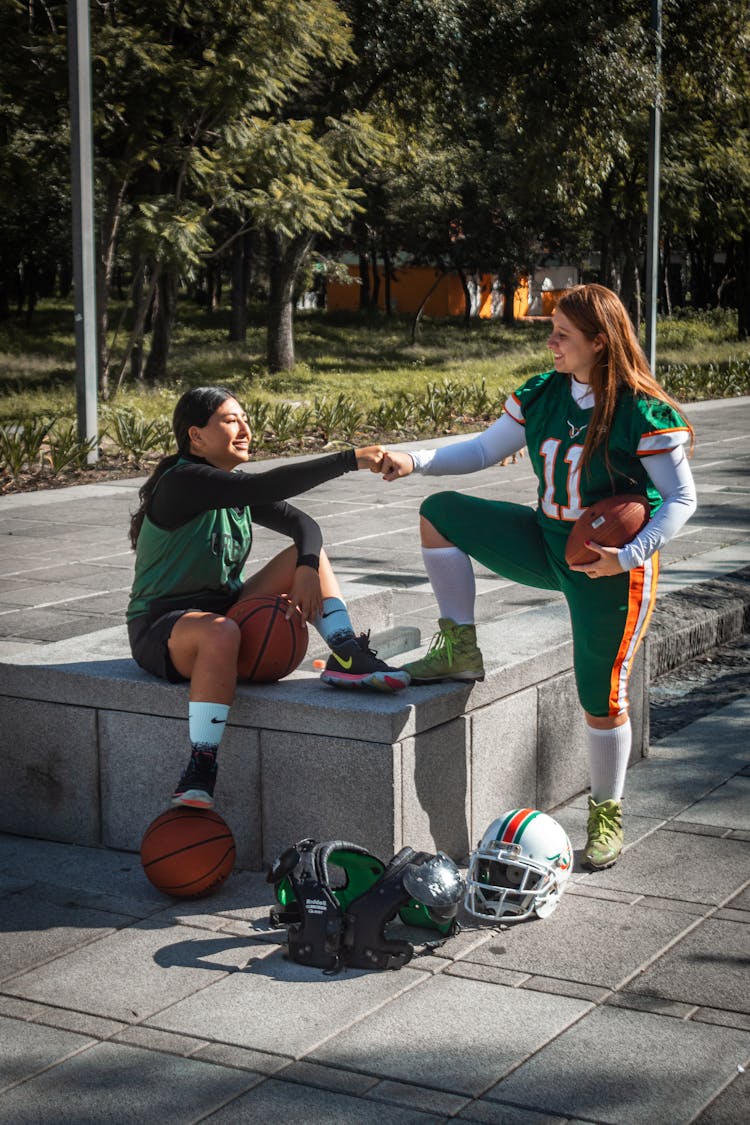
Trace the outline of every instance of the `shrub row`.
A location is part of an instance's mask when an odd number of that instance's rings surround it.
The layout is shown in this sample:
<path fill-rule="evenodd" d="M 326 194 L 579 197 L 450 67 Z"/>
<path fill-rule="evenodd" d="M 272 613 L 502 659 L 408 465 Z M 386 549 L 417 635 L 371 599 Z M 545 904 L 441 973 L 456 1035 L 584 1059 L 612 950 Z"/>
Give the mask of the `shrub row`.
<path fill-rule="evenodd" d="M 313 402 L 269 402 L 259 398 L 243 399 L 253 436 L 253 450 L 268 455 L 317 450 L 336 440 L 358 444 L 380 441 L 395 441 L 482 428 L 501 413 L 505 392 L 488 390 L 485 380 L 473 385 L 447 381 L 429 384 L 420 394 L 401 391 L 367 412 L 341 392 L 336 398 L 316 397 Z M 0 473 L 10 487 L 21 478 L 52 479 L 86 467 L 92 444 L 78 440 L 74 423 L 69 417 L 59 416 L 32 419 L 20 416 L 0 428 Z M 170 420 L 164 417 L 148 421 L 134 408 L 103 407 L 101 414 L 100 453 L 103 465 L 118 462 L 135 469 L 149 465 L 155 458 L 173 450 Z M 670 394 L 684 402 L 713 398 L 728 398 L 750 393 L 750 358 L 696 366 L 682 363 L 658 365 L 659 380 Z"/>

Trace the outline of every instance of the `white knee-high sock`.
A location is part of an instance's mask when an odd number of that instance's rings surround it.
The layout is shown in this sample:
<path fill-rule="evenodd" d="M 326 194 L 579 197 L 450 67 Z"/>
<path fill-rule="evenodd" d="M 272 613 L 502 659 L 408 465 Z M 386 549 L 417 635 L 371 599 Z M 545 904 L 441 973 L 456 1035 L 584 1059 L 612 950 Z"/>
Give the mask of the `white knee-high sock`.
<path fill-rule="evenodd" d="M 620 801 L 624 790 L 627 769 L 631 750 L 632 734 L 630 719 L 623 724 L 611 729 L 596 729 L 587 725 L 588 745 L 591 783 L 591 795 L 596 803 L 611 800 Z"/>
<path fill-rule="evenodd" d="M 217 748 L 224 733 L 226 722 L 230 709 L 228 705 L 206 702 L 191 702 L 189 704 L 189 737 L 192 745 L 215 749 Z"/>
<path fill-rule="evenodd" d="M 441 617 L 451 619 L 458 624 L 474 624 L 474 605 L 476 589 L 474 572 L 469 556 L 456 547 L 440 548 L 423 548 L 422 552 L 425 568 L 436 596 Z"/>

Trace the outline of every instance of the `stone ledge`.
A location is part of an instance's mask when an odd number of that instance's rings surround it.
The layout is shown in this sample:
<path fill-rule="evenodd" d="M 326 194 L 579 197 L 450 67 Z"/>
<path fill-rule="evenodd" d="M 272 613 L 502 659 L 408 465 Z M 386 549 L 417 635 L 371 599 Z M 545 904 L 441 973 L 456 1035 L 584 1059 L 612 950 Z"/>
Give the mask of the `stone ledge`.
<path fill-rule="evenodd" d="M 726 576 L 703 582 L 660 596 L 655 608 L 649 633 L 645 642 L 648 658 L 649 681 L 750 630 L 750 567 L 745 567 Z"/>
<path fill-rule="evenodd" d="M 217 800 L 237 839 L 240 866 L 259 870 L 295 837 L 350 838 L 387 857 L 405 844 L 464 857 L 498 808 L 527 804 L 551 809 L 586 789 L 588 777 L 583 721 L 575 690 L 567 606 L 556 601 L 479 625 L 487 675 L 483 683 L 430 685 L 393 696 L 332 690 L 303 669 L 277 685 L 240 685 L 222 746 Z M 145 827 L 164 808 L 164 797 L 184 763 L 187 685 L 168 685 L 139 670 L 130 657 L 125 628 L 120 627 L 19 653 L 0 663 L 0 684 L 9 768 L 19 780 L 0 808 L 0 829 L 25 835 L 137 851 Z M 665 596 L 631 678 L 631 710 L 634 732 L 633 761 L 648 747 L 648 670 L 695 655 L 686 642 L 676 643 L 675 615 L 693 645 L 709 648 L 746 627 L 750 597 L 750 572 L 744 572 Z"/>

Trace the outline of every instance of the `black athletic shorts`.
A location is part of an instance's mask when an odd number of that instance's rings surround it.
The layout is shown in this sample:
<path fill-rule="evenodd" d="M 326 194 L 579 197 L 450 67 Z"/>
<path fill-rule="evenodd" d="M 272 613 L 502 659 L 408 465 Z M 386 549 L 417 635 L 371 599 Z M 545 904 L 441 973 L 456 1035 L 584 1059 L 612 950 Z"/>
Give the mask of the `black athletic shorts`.
<path fill-rule="evenodd" d="M 198 610 L 224 614 L 238 597 L 238 593 L 231 595 L 214 595 L 192 599 L 197 603 L 180 608 L 173 608 L 161 613 L 158 604 L 152 602 L 151 611 L 128 622 L 128 631 L 132 655 L 138 665 L 145 670 L 172 683 L 186 682 L 188 678 L 184 676 L 174 667 L 168 649 L 169 638 L 177 620 L 187 612 Z"/>

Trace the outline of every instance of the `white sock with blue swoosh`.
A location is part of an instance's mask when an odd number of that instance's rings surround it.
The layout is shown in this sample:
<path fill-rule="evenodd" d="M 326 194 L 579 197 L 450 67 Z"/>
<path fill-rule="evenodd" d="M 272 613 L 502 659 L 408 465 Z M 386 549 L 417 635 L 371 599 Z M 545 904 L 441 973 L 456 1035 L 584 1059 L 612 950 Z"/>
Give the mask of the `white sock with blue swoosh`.
<path fill-rule="evenodd" d="M 329 646 L 333 648 L 354 637 L 355 633 L 346 605 L 340 598 L 334 597 L 323 598 L 323 613 L 313 621 L 314 626 Z"/>
<path fill-rule="evenodd" d="M 226 722 L 230 709 L 228 705 L 208 702 L 189 702 L 189 732 L 191 745 L 212 748 L 218 747 L 224 733 Z"/>

